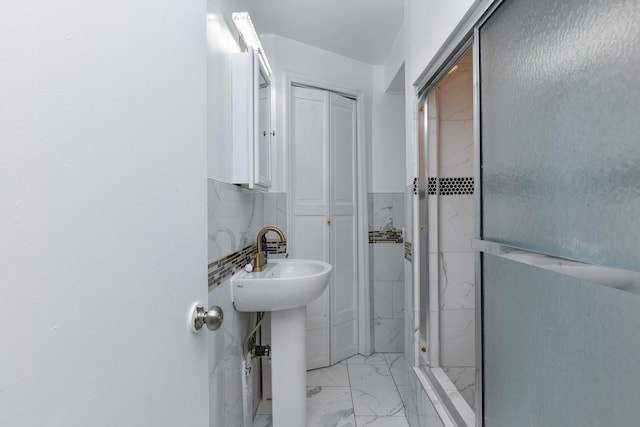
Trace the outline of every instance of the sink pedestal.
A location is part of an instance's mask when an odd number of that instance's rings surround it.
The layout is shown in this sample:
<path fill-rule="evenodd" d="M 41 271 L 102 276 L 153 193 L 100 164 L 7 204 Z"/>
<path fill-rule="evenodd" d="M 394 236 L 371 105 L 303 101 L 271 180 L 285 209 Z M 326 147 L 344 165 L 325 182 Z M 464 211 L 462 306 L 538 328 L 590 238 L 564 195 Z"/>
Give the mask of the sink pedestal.
<path fill-rule="evenodd" d="M 306 306 L 271 312 L 271 355 L 272 377 L 272 401 L 273 427 L 297 427 L 306 426 L 306 344 L 305 340 L 306 318 Z"/>
<path fill-rule="evenodd" d="M 236 310 L 242 312 L 256 312 L 267 311 L 271 312 L 271 352 L 273 411 L 273 427 L 306 427 L 306 305 L 319 297 L 328 286 L 332 269 L 331 265 L 323 261 L 295 259 L 279 259 L 271 261 L 262 271 L 253 273 L 242 271 L 236 273 L 231 280 L 231 299 Z"/>

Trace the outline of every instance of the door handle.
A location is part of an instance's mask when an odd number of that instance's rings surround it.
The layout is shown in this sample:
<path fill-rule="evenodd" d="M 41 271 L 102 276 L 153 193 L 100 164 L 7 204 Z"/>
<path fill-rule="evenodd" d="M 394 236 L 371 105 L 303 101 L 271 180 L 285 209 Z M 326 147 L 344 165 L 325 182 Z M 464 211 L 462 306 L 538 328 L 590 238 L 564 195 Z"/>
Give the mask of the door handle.
<path fill-rule="evenodd" d="M 211 306 L 208 311 L 204 311 L 204 307 L 201 303 L 197 303 L 192 307 L 192 312 L 190 325 L 193 332 L 198 332 L 205 324 L 209 330 L 214 331 L 220 328 L 222 324 L 224 315 L 223 314 L 223 310 L 218 306 Z"/>

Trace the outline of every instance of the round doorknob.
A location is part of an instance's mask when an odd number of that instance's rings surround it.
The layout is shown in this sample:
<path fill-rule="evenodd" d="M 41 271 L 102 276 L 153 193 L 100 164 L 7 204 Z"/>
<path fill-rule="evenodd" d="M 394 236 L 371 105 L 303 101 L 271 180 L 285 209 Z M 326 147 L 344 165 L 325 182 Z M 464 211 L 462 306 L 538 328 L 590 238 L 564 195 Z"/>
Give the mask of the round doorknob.
<path fill-rule="evenodd" d="M 223 320 L 223 312 L 220 306 L 213 306 L 209 308 L 209 312 L 204 310 L 204 306 L 200 304 L 196 304 L 193 309 L 192 320 L 192 330 L 195 332 L 199 331 L 205 324 L 209 330 L 214 331 L 221 327 Z"/>

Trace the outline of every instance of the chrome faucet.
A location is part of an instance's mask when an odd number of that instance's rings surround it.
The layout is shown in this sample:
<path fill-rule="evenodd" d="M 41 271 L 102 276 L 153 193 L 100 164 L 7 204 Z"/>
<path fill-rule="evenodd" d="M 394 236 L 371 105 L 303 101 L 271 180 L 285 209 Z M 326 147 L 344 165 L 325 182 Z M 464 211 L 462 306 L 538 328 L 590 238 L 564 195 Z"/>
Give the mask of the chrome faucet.
<path fill-rule="evenodd" d="M 280 229 L 274 226 L 268 226 L 261 229 L 258 233 L 256 241 L 257 253 L 255 256 L 255 261 L 254 266 L 252 272 L 258 272 L 262 271 L 266 262 L 265 254 L 262 250 L 261 243 L 262 238 L 267 232 L 272 231 L 278 234 L 282 242 L 286 241 L 284 234 Z"/>

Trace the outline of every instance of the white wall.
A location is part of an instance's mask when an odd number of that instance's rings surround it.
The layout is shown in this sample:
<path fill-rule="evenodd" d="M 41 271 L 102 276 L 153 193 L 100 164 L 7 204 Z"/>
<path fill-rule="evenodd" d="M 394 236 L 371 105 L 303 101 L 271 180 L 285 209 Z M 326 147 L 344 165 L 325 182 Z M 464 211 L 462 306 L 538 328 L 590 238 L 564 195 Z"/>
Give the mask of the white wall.
<path fill-rule="evenodd" d="M 465 14 L 470 8 L 474 2 L 473 0 L 407 0 L 405 4 L 405 25 L 407 49 L 407 83 L 413 85 L 428 64 L 430 62 Z"/>
<path fill-rule="evenodd" d="M 474 2 L 473 0 L 406 0 L 405 5 L 405 15 L 404 23 L 406 60 L 405 64 L 406 76 L 405 86 L 406 100 L 406 137 L 407 141 L 406 154 L 406 184 L 410 185 L 414 177 L 418 176 L 416 155 L 417 151 L 416 105 L 415 89 L 413 85 L 448 37 Z"/>
<path fill-rule="evenodd" d="M 405 62 L 406 54 L 405 49 L 406 45 L 405 40 L 405 25 L 402 24 L 386 59 L 384 66 L 384 87 L 388 89 Z"/>
<path fill-rule="evenodd" d="M 275 91 L 272 113 L 272 122 L 275 126 L 276 136 L 272 139 L 274 152 L 273 173 L 273 185 L 271 191 L 285 191 L 286 187 L 287 172 L 286 121 L 286 82 L 285 73 L 292 73 L 298 76 L 302 76 L 311 81 L 315 81 L 321 86 L 325 83 L 349 90 L 353 89 L 363 93 L 364 127 L 366 146 L 370 148 L 371 134 L 372 66 L 368 64 L 348 58 L 299 42 L 276 35 L 260 35 L 264 48 L 272 67 L 273 73 L 272 83 Z"/>
<path fill-rule="evenodd" d="M 327 83 L 347 90 L 353 89 L 363 93 L 364 122 L 365 141 L 368 162 L 369 192 L 404 192 L 402 177 L 404 173 L 404 138 L 403 120 L 404 114 L 403 95 L 385 95 L 384 66 L 373 66 L 276 35 L 261 35 L 262 42 L 273 69 L 273 79 L 274 95 L 272 121 L 275 125 L 276 135 L 273 139 L 274 157 L 274 174 L 272 191 L 285 191 L 287 174 L 286 119 L 286 74 L 301 76 L 320 85 Z"/>
<path fill-rule="evenodd" d="M 373 66 L 372 131 L 370 165 L 371 184 L 368 192 L 375 193 L 404 193 L 405 136 L 404 121 L 405 108 L 404 103 L 404 94 L 385 94 L 384 66 Z"/>

